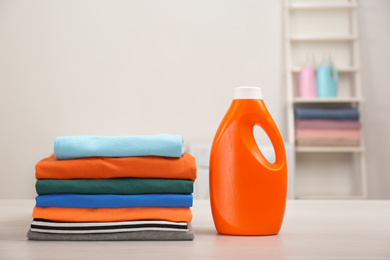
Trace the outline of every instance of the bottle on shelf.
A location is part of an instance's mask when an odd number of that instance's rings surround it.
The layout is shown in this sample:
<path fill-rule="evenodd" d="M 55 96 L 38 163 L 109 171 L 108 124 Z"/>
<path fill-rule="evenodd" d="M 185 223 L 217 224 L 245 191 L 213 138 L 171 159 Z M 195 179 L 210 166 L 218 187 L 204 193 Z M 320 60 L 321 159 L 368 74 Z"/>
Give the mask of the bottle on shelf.
<path fill-rule="evenodd" d="M 300 72 L 299 79 L 299 93 L 300 97 L 310 98 L 317 97 L 317 92 L 316 73 L 314 55 L 312 54 L 307 54 L 305 63 Z"/>
<path fill-rule="evenodd" d="M 317 89 L 318 97 L 324 98 L 328 98 L 337 97 L 338 93 L 338 74 L 337 70 L 333 64 L 330 54 L 325 54 L 322 62 L 320 65 L 317 69 Z"/>

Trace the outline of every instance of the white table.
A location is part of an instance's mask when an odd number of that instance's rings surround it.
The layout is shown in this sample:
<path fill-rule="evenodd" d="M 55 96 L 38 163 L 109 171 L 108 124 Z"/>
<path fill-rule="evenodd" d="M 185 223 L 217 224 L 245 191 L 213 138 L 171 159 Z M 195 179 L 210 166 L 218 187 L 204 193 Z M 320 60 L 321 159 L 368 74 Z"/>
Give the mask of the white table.
<path fill-rule="evenodd" d="M 68 260 L 81 259 L 85 260 L 90 259 L 133 259 L 137 260 L 148 259 L 241 259 L 351 259 L 390 259 L 390 201 L 330 201 L 302 200 L 288 201 L 285 218 L 280 235 L 264 237 L 242 237 L 218 235 L 214 228 L 208 201 L 195 201 L 193 209 L 194 218 L 193 225 L 195 232 L 195 240 L 174 242 L 170 241 L 158 242 L 131 241 L 124 242 L 55 242 L 27 241 L 26 235 L 31 219 L 32 208 L 34 204 L 34 200 L 0 200 L 0 260 L 17 259 L 47 259 L 51 260 L 64 259 Z"/>

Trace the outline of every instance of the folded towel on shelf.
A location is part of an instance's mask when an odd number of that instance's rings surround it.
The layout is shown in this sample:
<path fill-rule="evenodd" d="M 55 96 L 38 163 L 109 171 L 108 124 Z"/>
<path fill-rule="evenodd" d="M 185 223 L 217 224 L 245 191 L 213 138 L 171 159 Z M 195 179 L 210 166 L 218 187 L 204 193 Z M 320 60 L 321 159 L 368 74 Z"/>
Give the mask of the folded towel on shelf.
<path fill-rule="evenodd" d="M 34 207 L 32 217 L 36 219 L 45 219 L 54 221 L 69 222 L 109 222 L 120 221 L 143 220 L 147 219 L 164 220 L 178 222 L 191 222 L 193 216 L 190 207 L 145 207 L 123 208 L 74 208 L 52 207 Z"/>
<path fill-rule="evenodd" d="M 194 234 L 193 229 L 190 222 L 188 224 L 188 230 L 183 232 L 173 231 L 150 230 L 142 231 L 137 231 L 108 233 L 90 234 L 71 234 L 47 233 L 37 232 L 30 230 L 28 231 L 27 236 L 30 240 L 60 241 L 169 241 L 194 240 Z"/>
<path fill-rule="evenodd" d="M 359 121 L 355 120 L 320 120 L 312 119 L 304 120 L 300 119 L 302 120 L 296 120 L 295 123 L 295 128 L 298 129 L 359 129 L 361 128 L 361 124 Z"/>
<path fill-rule="evenodd" d="M 176 158 L 154 156 L 136 157 L 126 157 L 118 158 L 102 157 L 84 158 L 72 160 L 57 160 L 53 155 L 40 161 L 36 165 L 36 179 L 101 179 L 127 177 L 150 178 L 163 178 L 196 180 L 196 169 L 195 158 L 188 153 L 184 153 L 182 157 Z"/>
<path fill-rule="evenodd" d="M 332 139 L 353 140 L 359 140 L 360 138 L 360 130 L 354 130 L 344 129 L 340 130 L 336 129 L 299 129 L 295 132 L 295 136 L 297 140 L 306 139 L 311 139 L 311 138 L 327 140 Z"/>
<path fill-rule="evenodd" d="M 296 108 L 294 109 L 295 115 L 295 119 L 320 119 L 343 120 L 358 120 L 359 118 L 359 111 L 355 108 L 344 108 L 334 109 L 314 108 Z"/>
<path fill-rule="evenodd" d="M 347 147 L 354 146 L 359 146 L 360 144 L 360 140 L 356 139 L 321 139 L 310 138 L 306 139 L 297 139 L 296 142 L 296 146 L 321 146 L 336 147 L 349 146 Z"/>
<path fill-rule="evenodd" d="M 89 194 L 119 194 L 123 195 L 142 194 L 170 193 L 185 194 L 189 194 L 193 192 L 193 183 L 191 180 L 171 179 L 156 179 L 152 178 L 148 179 L 144 178 L 113 178 L 111 179 L 72 179 L 68 180 L 46 179 L 37 180 L 36 185 L 36 192 L 40 195 L 56 193 L 66 193 Z"/>
<path fill-rule="evenodd" d="M 65 136 L 56 138 L 54 144 L 54 153 L 56 158 L 60 160 L 64 160 L 91 157 L 120 157 L 143 156 L 153 156 L 176 157 L 182 156 L 183 152 L 183 140 L 181 135 L 161 134 L 155 135 L 125 136 Z"/>
<path fill-rule="evenodd" d="M 185 222 L 176 222 L 160 220 L 142 220 L 130 221 L 108 222 L 60 222 L 41 219 L 34 219 L 31 224 L 30 230 L 34 232 L 65 234 L 81 234 L 104 233 L 132 232 L 135 231 L 169 231 L 184 232 L 188 231 L 188 224 Z"/>
<path fill-rule="evenodd" d="M 88 194 L 48 194 L 44 195 L 40 195 L 36 197 L 36 207 L 56 207 L 79 208 L 117 208 L 140 207 L 191 207 L 193 202 L 192 194 L 146 194 L 128 195 L 106 194 L 96 194 L 92 195 Z"/>

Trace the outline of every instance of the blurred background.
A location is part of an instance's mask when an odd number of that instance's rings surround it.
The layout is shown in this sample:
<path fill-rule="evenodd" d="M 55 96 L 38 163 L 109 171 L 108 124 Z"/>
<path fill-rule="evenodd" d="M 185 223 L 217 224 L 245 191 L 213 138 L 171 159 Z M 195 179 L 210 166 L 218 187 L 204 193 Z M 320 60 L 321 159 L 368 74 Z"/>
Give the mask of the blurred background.
<path fill-rule="evenodd" d="M 283 0 L 144 0 L 115 0 L 111 1 L 95 0 L 0 0 L 0 116 L 2 126 L 0 130 L 0 199 L 34 198 L 35 194 L 35 163 L 53 153 L 54 137 L 66 135 L 134 135 L 166 133 L 183 135 L 186 150 L 191 152 L 201 164 L 196 190 L 207 189 L 207 170 L 208 150 L 218 126 L 229 106 L 236 86 L 247 85 L 262 86 L 265 103 L 281 132 L 288 148 L 291 199 L 299 198 L 298 193 L 339 195 L 343 196 L 360 194 L 363 181 L 367 191 L 367 199 L 390 199 L 390 119 L 389 86 L 390 34 L 388 28 L 390 21 L 390 0 L 375 0 L 341 1 L 341 12 L 328 7 L 311 11 L 302 6 L 289 11 Z M 322 58 L 322 52 L 331 52 L 336 68 L 345 68 L 339 72 L 339 89 L 352 88 L 356 85 L 356 74 L 361 80 L 362 102 L 354 100 L 352 105 L 358 106 L 362 120 L 362 143 L 360 147 L 364 152 L 365 176 L 363 180 L 355 166 L 356 156 L 348 152 L 314 152 L 298 153 L 291 138 L 291 101 L 288 93 L 298 82 L 296 76 L 305 60 L 307 51 L 314 53 L 317 66 Z M 352 52 L 343 39 L 340 47 L 326 45 L 330 39 L 305 39 L 301 46 L 285 37 L 288 32 L 307 29 L 314 35 L 329 31 L 342 35 L 351 32 L 351 28 L 342 24 L 352 19 L 351 12 L 357 13 L 358 32 L 351 41 L 360 43 L 354 53 L 361 59 L 358 65 L 351 63 Z M 320 25 L 313 27 L 312 20 L 321 19 Z M 355 76 L 344 76 L 350 72 Z"/>

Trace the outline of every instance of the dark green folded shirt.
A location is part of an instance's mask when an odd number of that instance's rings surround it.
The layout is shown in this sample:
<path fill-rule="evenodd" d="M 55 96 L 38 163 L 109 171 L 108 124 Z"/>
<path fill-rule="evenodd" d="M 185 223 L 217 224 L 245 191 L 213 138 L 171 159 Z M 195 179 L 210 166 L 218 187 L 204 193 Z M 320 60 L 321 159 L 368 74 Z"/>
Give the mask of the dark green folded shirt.
<path fill-rule="evenodd" d="M 193 182 L 190 180 L 175 179 L 129 178 L 115 178 L 111 179 L 72 179 L 68 180 L 50 179 L 41 179 L 36 181 L 36 190 L 39 195 L 57 193 L 96 194 L 125 194 L 123 195 L 140 194 L 167 193 L 189 194 L 193 192 Z"/>

